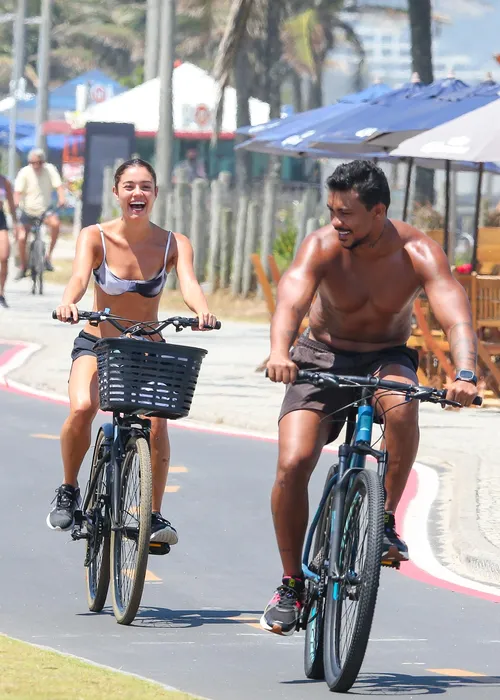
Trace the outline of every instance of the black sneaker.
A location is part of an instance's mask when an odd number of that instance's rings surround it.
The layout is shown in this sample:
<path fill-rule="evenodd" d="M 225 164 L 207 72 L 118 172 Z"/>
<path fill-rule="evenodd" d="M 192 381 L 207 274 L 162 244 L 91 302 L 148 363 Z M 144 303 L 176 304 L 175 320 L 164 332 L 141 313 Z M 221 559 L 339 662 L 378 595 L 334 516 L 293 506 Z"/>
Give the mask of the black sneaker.
<path fill-rule="evenodd" d="M 296 577 L 284 577 L 282 580 L 282 585 L 278 587 L 274 595 L 268 604 L 261 618 L 260 623 L 261 627 L 266 630 L 281 635 L 288 636 L 294 633 L 303 605 L 303 599 L 305 587 L 303 579 Z"/>
<path fill-rule="evenodd" d="M 172 526 L 170 522 L 164 518 L 162 516 L 159 512 L 152 512 L 152 519 L 150 542 L 165 543 L 169 545 L 175 545 L 178 541 L 178 537 L 176 529 Z"/>
<path fill-rule="evenodd" d="M 383 562 L 404 561 L 408 561 L 409 557 L 408 548 L 406 544 L 398 535 L 395 528 L 395 518 L 393 513 L 389 512 L 385 512 L 384 517 L 384 531 L 383 554 Z"/>
<path fill-rule="evenodd" d="M 56 503 L 55 507 L 51 510 L 46 520 L 48 527 L 53 530 L 68 531 L 74 526 L 74 513 L 80 506 L 81 502 L 79 489 L 67 484 L 62 484 L 56 491 L 56 495 L 55 499 Z"/>
<path fill-rule="evenodd" d="M 45 265 L 44 263 L 45 270 L 49 272 L 53 272 L 54 270 L 54 268 L 50 260 L 49 259 L 45 259 Z"/>
<path fill-rule="evenodd" d="M 0 296 L 0 307 L 7 308 L 9 308 L 9 306 L 5 298 L 5 296 L 1 295 Z"/>

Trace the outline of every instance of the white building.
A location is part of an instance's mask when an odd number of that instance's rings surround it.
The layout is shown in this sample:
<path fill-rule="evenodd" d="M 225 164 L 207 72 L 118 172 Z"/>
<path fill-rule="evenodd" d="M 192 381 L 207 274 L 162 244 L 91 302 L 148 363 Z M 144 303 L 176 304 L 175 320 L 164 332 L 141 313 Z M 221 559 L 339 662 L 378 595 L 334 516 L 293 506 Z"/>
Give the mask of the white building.
<path fill-rule="evenodd" d="M 396 87 L 408 81 L 411 75 L 411 44 L 409 23 L 406 13 L 400 12 L 388 13 L 366 10 L 358 14 L 350 12 L 343 13 L 342 20 L 351 25 L 362 41 L 366 56 L 365 78 L 369 82 L 376 78 Z M 451 73 L 468 84 L 473 84 L 484 80 L 488 71 L 494 67 L 493 61 L 487 65 L 479 65 L 465 53 L 445 53 L 441 46 L 440 36 L 442 27 L 450 21 L 444 15 L 434 15 L 433 59 L 434 79 L 445 78 Z M 332 52 L 328 60 L 329 74 L 325 86 L 329 100 L 341 95 L 330 95 L 331 83 L 336 71 L 346 75 L 353 75 L 356 56 L 356 51 L 340 36 L 338 48 Z"/>

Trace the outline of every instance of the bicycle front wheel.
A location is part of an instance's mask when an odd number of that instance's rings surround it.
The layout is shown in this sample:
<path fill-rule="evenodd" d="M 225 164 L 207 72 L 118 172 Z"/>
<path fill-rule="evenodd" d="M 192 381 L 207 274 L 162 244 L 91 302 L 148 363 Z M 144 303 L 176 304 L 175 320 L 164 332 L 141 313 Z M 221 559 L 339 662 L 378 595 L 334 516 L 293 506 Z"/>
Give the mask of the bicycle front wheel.
<path fill-rule="evenodd" d="M 383 543 L 384 492 L 381 480 L 376 473 L 365 469 L 358 474 L 351 487 L 345 501 L 339 561 L 340 580 L 335 582 L 330 578 L 327 584 L 325 614 L 324 650 L 325 679 L 331 691 L 347 692 L 355 682 L 364 658 L 371 628 L 378 591 Z"/>
<path fill-rule="evenodd" d="M 110 534 L 109 501 L 107 482 L 107 471 L 109 456 L 108 450 L 104 443 L 105 438 L 103 430 L 100 429 L 96 440 L 90 473 L 88 489 L 95 482 L 86 510 L 87 530 L 88 535 L 85 560 L 86 572 L 86 583 L 88 607 L 91 612 L 100 612 L 105 604 L 109 586 L 110 576 Z"/>
<path fill-rule="evenodd" d="M 120 478 L 120 512 L 116 514 L 118 528 L 112 531 L 111 539 L 112 555 L 112 589 L 114 614 L 119 624 L 130 624 L 136 616 L 142 596 L 147 566 L 151 528 L 152 498 L 152 479 L 150 455 L 148 443 L 144 436 L 128 440 Z"/>
<path fill-rule="evenodd" d="M 35 295 L 37 286 L 38 288 L 39 294 L 43 294 L 43 277 L 45 262 L 45 246 L 43 240 L 40 238 L 35 238 L 32 243 L 30 253 L 30 263 L 32 282 L 33 283 L 32 292 Z"/>

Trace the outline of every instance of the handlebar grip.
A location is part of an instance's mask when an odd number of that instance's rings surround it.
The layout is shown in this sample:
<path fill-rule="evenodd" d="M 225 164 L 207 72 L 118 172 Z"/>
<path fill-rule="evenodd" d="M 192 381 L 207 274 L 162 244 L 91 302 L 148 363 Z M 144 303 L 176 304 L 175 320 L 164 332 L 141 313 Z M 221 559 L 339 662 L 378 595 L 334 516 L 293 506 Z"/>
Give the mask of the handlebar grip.
<path fill-rule="evenodd" d="M 482 397 L 478 396 L 476 396 L 473 401 L 473 405 L 480 406 L 482 405 L 483 401 Z"/>
<path fill-rule="evenodd" d="M 57 313 L 54 309 L 54 311 L 52 311 L 52 319 L 57 320 Z"/>

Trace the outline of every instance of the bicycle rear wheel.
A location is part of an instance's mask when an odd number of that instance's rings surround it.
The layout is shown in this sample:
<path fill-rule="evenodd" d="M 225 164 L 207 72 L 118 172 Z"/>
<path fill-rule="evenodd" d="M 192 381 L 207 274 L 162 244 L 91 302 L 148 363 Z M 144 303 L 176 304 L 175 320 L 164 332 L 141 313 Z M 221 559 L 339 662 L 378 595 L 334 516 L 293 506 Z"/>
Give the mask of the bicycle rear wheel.
<path fill-rule="evenodd" d="M 339 562 L 340 582 L 335 582 L 329 579 L 326 593 L 324 649 L 325 678 L 331 691 L 346 692 L 351 688 L 356 679 L 363 661 L 370 633 L 378 591 L 383 543 L 384 496 L 382 483 L 376 472 L 364 470 L 357 476 L 348 493 L 345 501 Z"/>
<path fill-rule="evenodd" d="M 107 481 L 107 473 L 109 454 L 104 443 L 104 431 L 100 429 L 96 440 L 90 473 L 88 487 L 89 489 L 97 473 L 97 479 L 86 510 L 88 535 L 85 560 L 87 596 L 89 610 L 93 612 L 100 612 L 105 605 L 110 579 L 110 533 L 109 500 Z"/>
<path fill-rule="evenodd" d="M 112 589 L 114 614 L 119 624 L 130 624 L 136 616 L 140 603 L 143 590 L 147 566 L 151 528 L 152 496 L 152 480 L 150 454 L 147 440 L 143 437 L 133 437 L 128 441 L 121 471 L 120 498 L 120 512 L 115 515 L 119 528 L 112 531 L 111 539 L 112 555 Z"/>
<path fill-rule="evenodd" d="M 326 579 L 325 561 L 328 555 L 330 538 L 331 522 L 331 512 L 333 500 L 333 488 L 324 506 L 317 526 L 312 554 L 312 560 L 309 566 L 321 576 L 320 584 L 315 584 L 310 581 L 306 581 L 306 604 L 305 621 L 304 671 L 307 677 L 311 679 L 320 680 L 324 679 L 323 646 L 325 600 L 324 591 Z M 325 481 L 325 490 L 337 468 L 337 464 L 330 468 Z"/>

